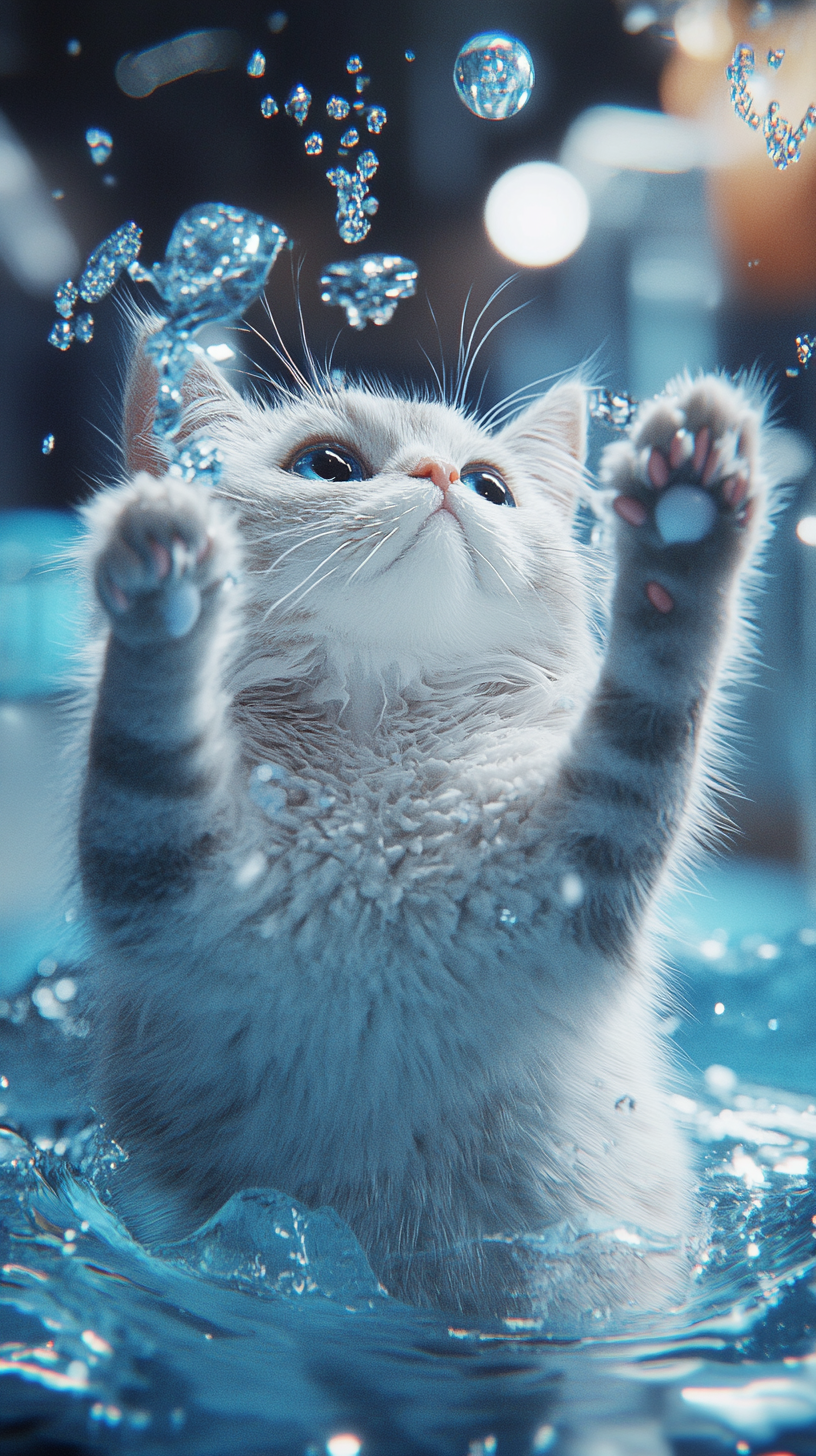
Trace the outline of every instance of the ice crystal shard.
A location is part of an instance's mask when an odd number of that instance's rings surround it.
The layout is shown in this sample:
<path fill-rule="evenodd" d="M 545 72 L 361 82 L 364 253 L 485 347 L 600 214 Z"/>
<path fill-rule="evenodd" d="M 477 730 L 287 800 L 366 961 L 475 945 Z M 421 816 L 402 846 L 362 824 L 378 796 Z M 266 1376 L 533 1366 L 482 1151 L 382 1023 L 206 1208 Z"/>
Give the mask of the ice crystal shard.
<path fill-rule="evenodd" d="M 78 290 L 71 280 L 67 280 L 63 284 L 59 285 L 54 296 L 54 304 L 56 312 L 64 319 L 71 318 L 78 298 Z"/>
<path fill-rule="evenodd" d="M 263 117 L 269 118 L 277 114 L 279 109 L 277 103 L 270 94 L 261 99 L 260 110 Z"/>
<path fill-rule="evenodd" d="M 48 336 L 48 342 L 53 346 L 61 351 L 65 351 L 70 348 L 75 336 L 72 322 L 63 319 L 55 322 Z"/>
<path fill-rule="evenodd" d="M 255 50 L 251 56 L 247 64 L 246 71 L 248 76 L 255 78 L 259 78 L 264 76 L 266 69 L 266 59 L 264 55 L 260 50 Z"/>
<path fill-rule="evenodd" d="M 288 115 L 294 118 L 299 126 L 304 125 L 312 100 L 311 93 L 301 84 L 297 84 L 291 91 L 285 106 L 285 110 Z"/>
<path fill-rule="evenodd" d="M 381 327 L 391 319 L 399 302 L 415 294 L 418 271 L 416 264 L 402 256 L 382 254 L 369 254 L 329 264 L 320 280 L 321 298 L 324 303 L 341 307 L 345 310 L 348 323 L 357 330 L 363 329 L 369 321 Z"/>
<path fill-rule="evenodd" d="M 358 54 L 354 54 L 348 58 L 346 65 L 346 70 L 348 74 L 353 75 L 360 73 L 363 69 L 363 62 L 361 58 Z"/>
<path fill-rule="evenodd" d="M 795 343 L 796 351 L 799 362 L 803 367 L 807 367 L 811 359 L 814 349 L 816 349 L 816 336 L 812 336 L 807 334 L 796 336 Z"/>
<path fill-rule="evenodd" d="M 779 49 L 775 50 L 769 50 L 767 54 L 767 60 L 768 64 L 772 69 L 776 70 L 780 67 L 785 55 L 785 49 Z"/>
<path fill-rule="evenodd" d="M 502 120 L 517 114 L 528 101 L 534 85 L 535 75 L 532 57 L 526 47 L 517 39 L 498 32 L 490 32 L 473 36 L 460 51 L 456 59 L 453 76 L 455 87 L 462 101 L 474 114 L 485 119 Z"/>
<path fill-rule="evenodd" d="M 370 217 L 376 213 L 378 206 L 377 199 L 369 195 L 368 181 L 377 170 L 378 160 L 371 150 L 362 153 L 358 158 L 355 172 L 351 173 L 341 167 L 330 169 L 326 174 L 328 179 L 337 192 L 336 222 L 341 239 L 350 244 L 362 241 L 370 229 Z"/>
<path fill-rule="evenodd" d="M 304 142 L 304 148 L 308 155 L 318 155 L 322 153 L 323 149 L 323 140 L 322 135 L 318 132 L 314 132 L 307 136 Z"/>
<path fill-rule="evenodd" d="M 801 146 L 809 133 L 816 125 L 816 104 L 810 104 L 798 126 L 794 127 L 782 116 L 779 103 L 771 100 L 764 117 L 754 109 L 753 98 L 748 86 L 748 78 L 754 73 L 755 61 L 753 48 L 744 44 L 736 46 L 732 62 L 725 71 L 730 85 L 730 99 L 736 114 L 754 130 L 762 129 L 769 158 L 778 170 L 783 170 L 800 159 Z M 770 51 L 767 59 L 773 69 L 778 69 L 785 51 Z"/>
<path fill-rule="evenodd" d="M 86 131 L 85 138 L 93 163 L 98 166 L 104 165 L 111 154 L 113 147 L 113 140 L 109 133 L 97 128 L 90 128 Z"/>
<path fill-rule="evenodd" d="M 326 109 L 327 113 L 332 120 L 344 120 L 349 114 L 350 106 L 348 101 L 338 95 L 332 95 L 326 105 Z"/>
<path fill-rule="evenodd" d="M 622 429 L 627 427 L 633 420 L 638 408 L 638 402 L 628 395 L 619 391 L 613 391 L 603 388 L 597 388 L 590 391 L 589 398 L 589 413 L 592 418 L 611 425 L 615 428 Z"/>
<path fill-rule="evenodd" d="M 372 106 L 366 109 L 366 121 L 369 133 L 378 134 L 382 131 L 387 121 L 387 113 L 384 107 Z"/>
<path fill-rule="evenodd" d="M 90 254 L 79 282 L 78 293 L 85 302 L 92 303 L 99 301 L 113 288 L 120 275 L 138 256 L 141 244 L 142 230 L 132 221 L 121 225 Z"/>
<path fill-rule="evenodd" d="M 358 144 L 359 140 L 359 133 L 353 126 L 343 133 L 340 139 L 340 146 L 346 148 L 352 148 Z"/>

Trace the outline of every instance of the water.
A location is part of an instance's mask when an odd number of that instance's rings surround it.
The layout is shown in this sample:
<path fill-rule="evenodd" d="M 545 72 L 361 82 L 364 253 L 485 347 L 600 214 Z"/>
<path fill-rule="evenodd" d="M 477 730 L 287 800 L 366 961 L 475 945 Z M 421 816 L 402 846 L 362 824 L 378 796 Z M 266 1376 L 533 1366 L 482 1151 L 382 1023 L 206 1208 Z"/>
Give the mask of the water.
<path fill-rule="evenodd" d="M 362 241 L 370 230 L 370 220 L 377 212 L 379 205 L 378 200 L 369 193 L 368 182 L 380 165 L 374 151 L 366 150 L 358 156 L 355 172 L 351 173 L 340 166 L 327 171 L 326 176 L 337 193 L 336 222 L 341 239 L 350 244 Z"/>
<path fill-rule="evenodd" d="M 517 39 L 498 32 L 490 32 L 475 35 L 462 47 L 456 59 L 453 75 L 455 87 L 462 101 L 474 114 L 485 119 L 502 120 L 517 114 L 529 100 L 535 81 L 534 65 L 529 50 Z"/>
<path fill-rule="evenodd" d="M 406 62 L 413 62 L 417 56 L 413 50 L 406 50 L 404 54 Z"/>
<path fill-rule="evenodd" d="M 84 136 L 90 152 L 91 159 L 95 165 L 100 166 L 106 162 L 111 154 L 113 147 L 113 140 L 109 133 L 97 128 L 89 128 Z"/>
<path fill-rule="evenodd" d="M 313 132 L 306 137 L 304 143 L 304 148 L 307 154 L 312 155 L 318 155 L 322 153 L 323 149 L 323 140 L 322 135 L 318 132 Z"/>
<path fill-rule="evenodd" d="M 355 329 L 362 330 L 369 321 L 377 325 L 385 325 L 394 315 L 398 302 L 415 294 L 418 271 L 416 264 L 398 255 L 368 254 L 328 265 L 320 280 L 322 302 L 344 308 L 348 323 Z"/>
<path fill-rule="evenodd" d="M 776 50 L 769 50 L 767 54 L 767 60 L 768 64 L 773 70 L 777 70 L 783 61 L 785 54 L 785 49 L 780 49 Z"/>
<path fill-rule="evenodd" d="M 327 113 L 332 120 L 343 120 L 348 116 L 350 109 L 350 104 L 342 97 L 338 95 L 334 95 L 327 100 L 326 109 Z"/>
<path fill-rule="evenodd" d="M 78 298 L 78 290 L 70 279 L 57 287 L 54 297 L 54 304 L 56 312 L 63 318 L 71 318 Z"/>
<path fill-rule="evenodd" d="M 285 106 L 285 110 L 288 115 L 294 118 L 299 126 L 304 125 L 311 103 L 311 93 L 301 84 L 297 84 L 291 91 Z"/>
<path fill-rule="evenodd" d="M 803 334 L 795 337 L 795 342 L 796 352 L 800 365 L 806 368 L 810 361 L 813 352 L 816 347 L 816 336 L 812 336 L 808 334 Z"/>
<path fill-rule="evenodd" d="M 754 49 L 744 44 L 736 46 L 732 62 L 726 69 L 726 76 L 729 81 L 731 102 L 737 115 L 754 130 L 762 129 L 768 154 L 776 169 L 783 170 L 800 159 L 801 146 L 809 133 L 816 125 L 816 104 L 810 105 L 798 126 L 794 128 L 783 116 L 778 102 L 770 101 L 764 118 L 755 110 L 748 82 L 755 69 Z M 781 65 L 785 51 L 768 51 L 768 63 L 775 71 Z"/>
<path fill-rule="evenodd" d="M 251 56 L 247 64 L 246 71 L 248 76 L 255 78 L 259 78 L 264 76 L 266 69 L 266 59 L 264 55 L 260 50 L 255 50 Z"/>
<path fill-rule="evenodd" d="M 3 1417 L 17 1432 L 15 1450 L 30 1455 L 62 1441 L 78 1453 L 125 1449 L 140 1456 L 219 1456 L 234 1450 L 341 1456 L 362 1442 L 362 1456 L 523 1456 L 547 1450 L 577 1456 L 698 1456 L 765 1451 L 812 1455 L 816 1430 L 815 1285 L 816 1031 L 816 932 L 811 925 L 744 934 L 753 908 L 785 899 L 746 885 L 740 930 L 729 935 L 716 923 L 730 912 L 722 902 L 705 906 L 668 948 L 680 974 L 683 1020 L 673 1033 L 685 1061 L 674 1104 L 698 1152 L 707 1218 L 681 1309 L 620 1327 L 602 1311 L 590 1315 L 590 1328 L 552 1328 L 546 1320 L 480 1321 L 409 1309 L 384 1293 L 351 1233 L 330 1210 L 311 1211 L 272 1189 L 237 1194 L 190 1239 L 148 1251 L 133 1240 L 110 1204 L 125 1153 L 96 1126 L 81 1093 L 87 1040 L 85 969 L 46 957 L 37 976 L 0 1010 L 0 1098 L 8 1129 L 0 1133 L 0 1385 Z M 603 1250 L 637 1247 L 638 1231 L 623 1227 L 581 1233 Z M 548 1258 L 568 1264 L 576 1235 L 553 1229 L 547 1236 Z M 757 1084 L 773 1071 L 785 1074 L 788 1092 Z M 257 786 L 280 788 L 274 764 Z"/>
<path fill-rule="evenodd" d="M 367 75 L 361 74 L 356 77 L 355 84 L 355 89 L 358 95 L 360 95 L 367 89 L 370 84 L 370 77 Z"/>
<path fill-rule="evenodd" d="M 623 392 L 610 390 L 603 388 L 595 388 L 589 392 L 589 411 L 590 417 L 608 424 L 618 429 L 624 429 L 632 422 L 639 406 L 638 401 Z"/>
<path fill-rule="evenodd" d="M 376 134 L 381 133 L 387 121 L 387 113 L 384 107 L 378 106 L 371 106 L 366 109 L 365 113 L 367 126 L 369 133 Z"/>
<path fill-rule="evenodd" d="M 64 352 L 69 349 L 74 341 L 75 335 L 73 326 L 69 320 L 58 320 L 52 327 L 48 335 L 48 342 L 54 347 Z"/>
<path fill-rule="evenodd" d="M 79 294 L 86 303 L 98 302 L 111 291 L 123 271 L 135 261 L 140 251 L 142 231 L 134 222 L 127 222 L 118 228 L 91 253 L 79 281 Z"/>
<path fill-rule="evenodd" d="M 348 58 L 346 65 L 346 70 L 349 75 L 356 75 L 363 71 L 363 62 L 361 58 L 358 54 L 354 54 Z"/>
<path fill-rule="evenodd" d="M 75 323 L 75 338 L 80 342 L 88 344 L 93 340 L 94 322 L 91 312 L 85 312 L 77 316 Z"/>
<path fill-rule="evenodd" d="M 263 117 L 268 118 L 278 114 L 279 109 L 275 100 L 270 94 L 261 99 L 260 107 L 261 113 Z"/>
<path fill-rule="evenodd" d="M 340 139 L 340 146 L 347 149 L 355 147 L 359 142 L 359 133 L 356 128 L 351 127 L 344 132 Z"/>
<path fill-rule="evenodd" d="M 51 432 L 43 438 L 41 449 L 43 455 L 49 455 L 53 452 L 55 445 L 55 437 Z"/>

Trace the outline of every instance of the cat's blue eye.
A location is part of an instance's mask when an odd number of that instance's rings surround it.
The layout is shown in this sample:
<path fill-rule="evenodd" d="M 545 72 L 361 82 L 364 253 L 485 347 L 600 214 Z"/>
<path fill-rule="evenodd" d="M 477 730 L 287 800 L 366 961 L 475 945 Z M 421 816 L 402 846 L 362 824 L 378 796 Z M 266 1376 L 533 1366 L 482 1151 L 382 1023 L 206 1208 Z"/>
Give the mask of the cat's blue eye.
<path fill-rule="evenodd" d="M 476 465 L 469 467 L 461 474 L 461 480 L 464 485 L 486 500 L 496 505 L 514 507 L 516 503 L 512 494 L 502 477 L 495 469 Z"/>
<path fill-rule="evenodd" d="M 315 445 L 309 447 L 298 454 L 289 466 L 290 471 L 305 478 L 343 484 L 365 479 L 367 474 L 358 458 L 346 447 L 331 443 Z"/>

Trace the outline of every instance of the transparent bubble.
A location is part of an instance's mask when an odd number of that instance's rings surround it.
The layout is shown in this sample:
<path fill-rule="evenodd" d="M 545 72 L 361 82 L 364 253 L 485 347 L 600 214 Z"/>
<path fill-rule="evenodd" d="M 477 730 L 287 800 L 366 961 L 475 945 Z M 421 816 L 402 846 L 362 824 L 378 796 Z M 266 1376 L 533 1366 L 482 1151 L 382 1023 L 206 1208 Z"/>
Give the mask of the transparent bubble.
<path fill-rule="evenodd" d="M 261 115 L 267 119 L 277 114 L 279 110 L 277 103 L 271 95 L 267 95 L 262 100 L 260 104 Z"/>
<path fill-rule="evenodd" d="M 326 111 L 330 118 L 334 120 L 343 120 L 348 116 L 350 108 L 349 102 L 339 95 L 332 95 L 326 105 Z"/>
<path fill-rule="evenodd" d="M 340 145 L 345 148 L 352 148 L 358 144 L 359 140 L 359 133 L 353 126 L 344 132 L 340 139 Z"/>
<path fill-rule="evenodd" d="M 92 341 L 94 329 L 94 322 L 93 317 L 90 312 L 85 312 L 77 316 L 75 323 L 75 335 L 77 340 L 87 344 Z"/>
<path fill-rule="evenodd" d="M 48 342 L 53 346 L 61 351 L 65 351 L 70 348 L 75 336 L 73 326 L 69 320 L 59 320 L 53 325 L 48 337 Z"/>
<path fill-rule="evenodd" d="M 526 47 L 517 39 L 497 32 L 475 35 L 460 51 L 455 63 L 453 77 L 456 89 L 462 101 L 477 116 L 487 119 L 500 120 L 516 115 L 529 99 L 536 78 L 532 58 Z"/>
<path fill-rule="evenodd" d="M 318 132 L 314 132 L 305 138 L 304 147 L 308 155 L 319 155 L 323 150 L 323 140 L 322 135 Z"/>
<path fill-rule="evenodd" d="M 312 99 L 311 94 L 302 84 L 297 84 L 291 91 L 285 106 L 285 110 L 288 115 L 294 118 L 299 126 L 303 125 L 308 114 Z"/>
<path fill-rule="evenodd" d="M 353 75 L 360 73 L 363 69 L 363 63 L 361 58 L 358 54 L 354 54 L 348 58 L 346 65 L 346 70 L 348 74 Z"/>
<path fill-rule="evenodd" d="M 43 455 L 49 455 L 53 452 L 55 445 L 55 438 L 53 434 L 48 434 L 43 439 L 41 448 Z"/>
<path fill-rule="evenodd" d="M 251 56 L 247 64 L 246 71 L 248 76 L 255 78 L 259 78 L 264 76 L 266 69 L 266 59 L 264 55 L 260 50 L 255 50 Z"/>
<path fill-rule="evenodd" d="M 142 230 L 132 221 L 120 226 L 91 253 L 79 281 L 79 294 L 85 302 L 91 303 L 99 301 L 112 289 L 120 275 L 138 256 L 141 244 Z"/>
<path fill-rule="evenodd" d="M 384 107 L 372 106 L 366 109 L 366 121 L 369 132 L 373 134 L 379 134 L 383 129 L 387 121 L 387 113 Z"/>
<path fill-rule="evenodd" d="M 54 304 L 56 311 L 61 317 L 66 319 L 72 316 L 78 296 L 78 290 L 71 280 L 67 280 L 63 284 L 59 285 L 54 296 Z"/>
<path fill-rule="evenodd" d="M 95 165 L 100 166 L 105 163 L 111 154 L 113 147 L 113 140 L 109 133 L 97 128 L 90 128 L 86 131 L 85 139 L 90 151 L 91 159 Z"/>
<path fill-rule="evenodd" d="M 369 321 L 380 327 L 391 319 L 399 302 L 415 294 L 419 270 L 414 262 L 397 255 L 370 254 L 329 264 L 320 280 L 321 298 L 324 303 L 344 308 L 348 323 L 355 329 L 362 330 Z"/>

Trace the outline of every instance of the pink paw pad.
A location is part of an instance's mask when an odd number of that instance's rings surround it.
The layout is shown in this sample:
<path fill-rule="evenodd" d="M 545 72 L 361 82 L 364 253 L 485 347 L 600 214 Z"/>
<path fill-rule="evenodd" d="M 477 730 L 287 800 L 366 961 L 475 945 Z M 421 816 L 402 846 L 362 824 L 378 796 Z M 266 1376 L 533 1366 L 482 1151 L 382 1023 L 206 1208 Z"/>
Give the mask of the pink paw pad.
<path fill-rule="evenodd" d="M 649 582 L 645 589 L 648 600 L 661 614 L 668 614 L 674 608 L 674 601 L 668 592 L 658 582 Z"/>
<path fill-rule="evenodd" d="M 649 479 L 654 488 L 659 490 L 667 485 L 670 473 L 668 465 L 664 457 L 657 449 L 653 448 L 650 453 L 647 467 Z"/>
<path fill-rule="evenodd" d="M 613 502 L 613 508 L 619 516 L 633 526 L 638 527 L 644 525 L 648 514 L 642 503 L 632 497 L 618 496 Z"/>
<path fill-rule="evenodd" d="M 692 458 L 692 465 L 695 473 L 701 473 L 705 465 L 709 450 L 710 442 L 710 432 L 708 427 L 704 426 L 697 434 Z"/>

